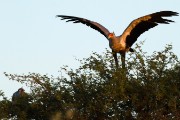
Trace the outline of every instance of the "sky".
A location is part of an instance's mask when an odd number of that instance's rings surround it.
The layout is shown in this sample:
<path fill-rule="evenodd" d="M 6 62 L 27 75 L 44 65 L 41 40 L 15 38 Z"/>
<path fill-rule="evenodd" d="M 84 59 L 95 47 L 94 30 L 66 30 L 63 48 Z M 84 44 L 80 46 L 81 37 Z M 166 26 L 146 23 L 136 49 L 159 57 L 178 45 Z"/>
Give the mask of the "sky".
<path fill-rule="evenodd" d="M 180 12 L 180 1 L 178 0 L 169 1 L 161 0 L 152 1 L 148 0 L 113 0 L 109 1 L 103 0 L 30 0 L 0 0 L 0 90 L 4 91 L 5 95 L 10 99 L 12 95 L 18 88 L 22 87 L 28 91 L 28 88 L 23 84 L 8 79 L 3 73 L 6 72 L 12 74 L 20 74 L 37 73 L 57 76 L 61 73 L 58 72 L 63 65 L 67 65 L 72 68 L 76 68 L 79 66 L 79 62 L 74 59 L 76 58 L 80 59 L 89 57 L 94 52 L 101 54 L 107 48 L 110 50 L 108 43 L 105 37 L 98 32 L 84 25 L 80 24 L 67 23 L 54 16 L 59 15 L 67 15 L 81 17 L 98 22 L 107 28 L 112 32 L 114 31 L 116 35 L 120 35 L 129 24 L 133 20 L 137 18 L 151 13 L 165 10 L 169 10 L 177 12 Z M 173 44 L 173 52 L 178 56 L 180 56 L 180 37 L 179 33 L 180 23 L 180 17 L 171 17 L 170 19 L 177 22 L 167 25 L 160 25 L 150 30 L 139 37 L 137 42 L 145 40 L 143 47 L 143 50 L 149 54 L 153 53 L 153 51 L 158 51 L 163 50 L 166 44 Z"/>

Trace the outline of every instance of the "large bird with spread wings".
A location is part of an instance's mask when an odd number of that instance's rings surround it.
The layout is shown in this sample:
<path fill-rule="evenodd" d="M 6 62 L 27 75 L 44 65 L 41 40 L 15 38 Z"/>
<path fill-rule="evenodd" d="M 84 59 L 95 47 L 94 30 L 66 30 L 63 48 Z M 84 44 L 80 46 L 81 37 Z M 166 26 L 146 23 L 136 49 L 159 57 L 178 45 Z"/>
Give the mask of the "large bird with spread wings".
<path fill-rule="evenodd" d="M 139 36 L 146 31 L 150 30 L 149 29 L 154 27 L 161 23 L 162 24 L 169 24 L 170 22 L 174 22 L 174 21 L 167 19 L 162 18 L 165 17 L 178 16 L 178 14 L 177 12 L 169 11 L 161 11 L 159 12 L 154 13 L 147 15 L 146 15 L 137 19 L 133 20 L 120 36 L 116 36 L 113 31 L 113 33 L 109 32 L 109 30 L 100 24 L 96 22 L 83 18 L 71 16 L 63 15 L 58 15 L 56 16 L 61 18 L 61 20 L 66 20 L 66 22 L 81 23 L 91 27 L 92 28 L 98 31 L 108 39 L 110 48 L 112 49 L 112 53 L 117 67 L 119 66 L 118 64 L 117 53 L 120 53 L 121 56 L 122 68 L 125 68 L 125 55 L 128 51 L 132 52 L 134 51 L 131 47 L 136 41 Z"/>

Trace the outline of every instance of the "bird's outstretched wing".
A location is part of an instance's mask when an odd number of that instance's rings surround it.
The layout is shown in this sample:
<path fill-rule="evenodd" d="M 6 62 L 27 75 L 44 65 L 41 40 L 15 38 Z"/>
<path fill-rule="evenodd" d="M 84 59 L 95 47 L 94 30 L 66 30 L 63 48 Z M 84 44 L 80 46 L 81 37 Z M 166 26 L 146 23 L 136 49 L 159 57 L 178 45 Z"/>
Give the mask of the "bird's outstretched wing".
<path fill-rule="evenodd" d="M 84 18 L 82 18 L 71 16 L 61 15 L 57 15 L 57 17 L 61 17 L 62 19 L 60 20 L 66 20 L 66 22 L 81 23 L 85 24 L 85 25 L 89 26 L 94 29 L 98 31 L 102 34 L 103 34 L 107 39 L 110 32 L 105 28 L 105 27 L 98 23 L 93 21 L 88 20 Z"/>
<path fill-rule="evenodd" d="M 169 22 L 174 22 L 174 21 L 162 18 L 163 17 L 179 16 L 177 12 L 169 11 L 161 11 L 159 12 L 153 13 L 139 18 L 132 21 L 129 25 L 125 30 L 122 35 L 123 38 L 127 38 L 125 39 L 124 39 L 128 46 L 131 47 L 133 44 L 137 39 L 140 35 L 146 31 L 150 30 L 149 29 L 154 27 L 158 25 L 158 23 L 167 24 L 171 23 Z"/>

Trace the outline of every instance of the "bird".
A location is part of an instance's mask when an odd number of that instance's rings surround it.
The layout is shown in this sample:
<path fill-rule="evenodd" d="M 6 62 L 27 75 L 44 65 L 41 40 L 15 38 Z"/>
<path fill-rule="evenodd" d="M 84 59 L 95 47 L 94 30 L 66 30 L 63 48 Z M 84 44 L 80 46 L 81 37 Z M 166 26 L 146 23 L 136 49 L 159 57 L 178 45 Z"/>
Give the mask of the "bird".
<path fill-rule="evenodd" d="M 25 92 L 23 91 L 26 91 L 22 88 L 19 88 L 18 91 L 17 91 L 13 94 L 12 99 L 13 102 L 17 100 L 19 98 L 23 96 Z"/>
<path fill-rule="evenodd" d="M 57 15 L 56 17 L 62 18 L 59 20 L 66 20 L 66 22 L 81 23 L 86 25 L 96 30 L 106 37 L 109 42 L 109 46 L 112 50 L 112 54 L 114 58 L 116 67 L 118 68 L 119 66 L 117 55 L 119 53 L 121 56 L 122 68 L 125 69 L 125 57 L 127 52 L 134 52 L 134 49 L 130 47 L 136 42 L 138 37 L 142 34 L 150 29 L 155 27 L 160 24 L 168 24 L 175 21 L 173 21 L 168 19 L 162 18 L 165 17 L 178 16 L 179 13 L 172 11 L 161 11 L 153 13 L 152 13 L 138 18 L 133 20 L 123 32 L 120 36 L 116 36 L 114 32 L 111 32 L 106 28 L 102 25 L 100 23 L 83 18 L 79 17 L 64 15 Z"/>

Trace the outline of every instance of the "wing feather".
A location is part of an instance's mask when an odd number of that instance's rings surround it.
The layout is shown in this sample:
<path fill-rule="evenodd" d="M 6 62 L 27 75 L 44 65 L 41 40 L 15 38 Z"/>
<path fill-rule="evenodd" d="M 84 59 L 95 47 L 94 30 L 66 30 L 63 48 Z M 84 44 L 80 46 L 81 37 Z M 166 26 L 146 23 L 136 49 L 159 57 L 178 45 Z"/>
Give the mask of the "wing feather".
<path fill-rule="evenodd" d="M 102 34 L 103 34 L 107 39 L 110 32 L 105 27 L 98 23 L 93 21 L 88 20 L 88 19 L 78 17 L 70 16 L 62 15 L 58 15 L 56 16 L 61 18 L 61 20 L 66 20 L 66 22 L 81 23 L 86 25 L 98 31 Z"/>
<path fill-rule="evenodd" d="M 133 20 L 125 30 L 122 35 L 123 38 L 126 38 L 124 39 L 128 46 L 129 47 L 131 47 L 133 44 L 141 34 L 158 25 L 158 23 L 164 24 L 168 24 L 172 22 L 174 22 L 174 21 L 162 18 L 165 17 L 177 16 L 178 14 L 177 12 L 169 11 L 161 11 L 159 12 L 158 12 L 144 16 L 137 19 Z"/>

